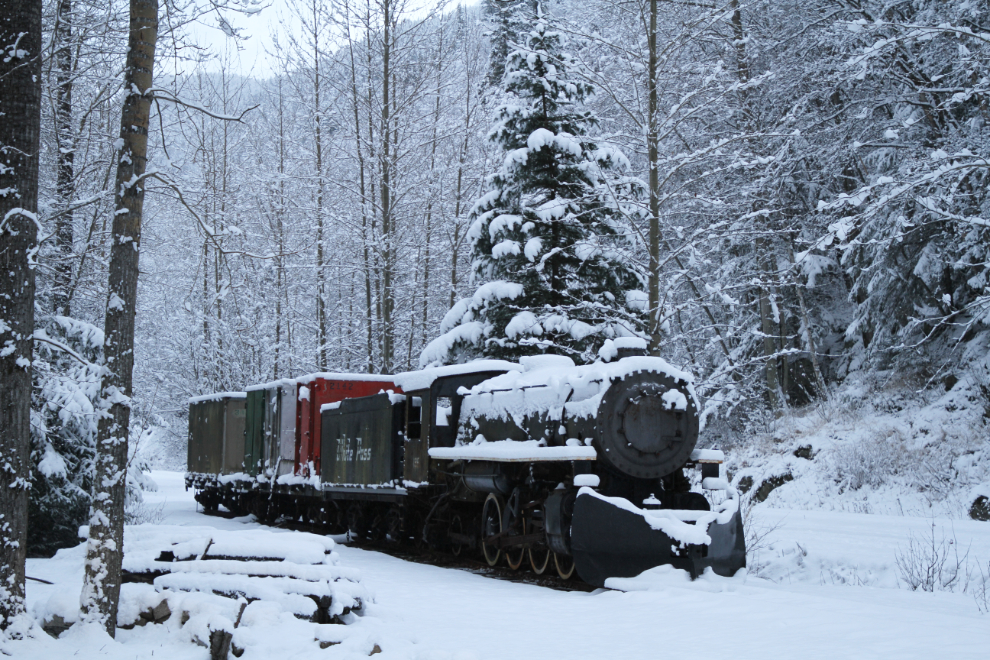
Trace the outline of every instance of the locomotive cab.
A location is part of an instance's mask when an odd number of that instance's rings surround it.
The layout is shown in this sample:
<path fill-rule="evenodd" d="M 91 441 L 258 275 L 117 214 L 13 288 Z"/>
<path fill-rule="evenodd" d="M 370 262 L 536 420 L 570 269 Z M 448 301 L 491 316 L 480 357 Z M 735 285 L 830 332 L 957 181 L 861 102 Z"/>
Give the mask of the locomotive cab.
<path fill-rule="evenodd" d="M 459 393 L 462 388 L 468 389 L 484 381 L 509 371 L 521 369 L 517 364 L 493 360 L 482 360 L 470 363 L 404 373 L 395 376 L 395 381 L 408 395 L 406 399 L 404 468 L 403 478 L 406 482 L 419 484 L 435 481 L 430 477 L 435 475 L 430 465 L 429 449 L 435 447 L 451 447 L 455 444 L 463 394 Z"/>

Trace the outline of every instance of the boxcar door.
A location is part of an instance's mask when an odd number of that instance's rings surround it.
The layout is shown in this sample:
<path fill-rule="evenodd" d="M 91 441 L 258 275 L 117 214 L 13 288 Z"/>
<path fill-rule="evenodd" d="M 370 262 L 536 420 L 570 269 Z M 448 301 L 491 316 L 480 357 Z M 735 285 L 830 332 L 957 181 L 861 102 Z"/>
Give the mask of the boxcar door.
<path fill-rule="evenodd" d="M 428 479 L 429 455 L 429 437 L 431 426 L 428 413 L 430 409 L 430 391 L 426 389 L 407 393 L 406 404 L 406 422 L 405 445 L 403 468 L 403 478 L 407 481 L 419 483 L 425 483 Z"/>
<path fill-rule="evenodd" d="M 246 409 L 246 400 L 242 398 L 229 398 L 224 401 L 223 446 L 223 474 L 229 474 L 244 472 L 245 417 Z"/>
<path fill-rule="evenodd" d="M 264 431 L 264 421 L 266 394 L 264 390 L 254 390 L 247 393 L 246 410 L 244 459 L 244 471 L 251 476 L 257 475 L 263 459 Z"/>
<path fill-rule="evenodd" d="M 281 427 L 280 402 L 281 404 L 280 388 L 276 386 L 265 390 L 265 409 L 263 429 L 264 447 L 264 474 L 269 475 L 275 474 L 278 469 L 280 449 L 279 434 Z"/>
<path fill-rule="evenodd" d="M 280 414 L 281 420 L 280 424 L 279 441 L 280 450 L 277 472 L 279 476 L 293 473 L 295 460 L 296 410 L 296 384 L 284 384 L 280 389 Z"/>

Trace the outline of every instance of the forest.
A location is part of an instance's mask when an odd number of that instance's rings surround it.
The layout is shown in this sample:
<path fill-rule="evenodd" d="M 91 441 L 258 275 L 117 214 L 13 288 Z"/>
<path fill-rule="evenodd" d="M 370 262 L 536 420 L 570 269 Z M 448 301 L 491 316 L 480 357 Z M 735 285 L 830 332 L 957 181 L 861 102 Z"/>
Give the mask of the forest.
<path fill-rule="evenodd" d="M 430 0 L 151 0 L 45 0 L 43 7 L 36 230 L 33 351 L 27 367 L 14 365 L 12 323 L 0 323 L 4 368 L 30 372 L 30 503 L 33 520 L 27 552 L 45 556 L 72 543 L 92 504 L 98 429 L 111 406 L 126 408 L 127 491 L 139 491 L 144 464 L 183 469 L 188 397 L 314 372 L 394 373 L 485 356 L 509 358 L 548 351 L 591 363 L 608 340 L 644 338 L 652 352 L 696 375 L 707 444 L 738 446 L 795 407 L 834 401 L 843 385 L 874 377 L 912 390 L 947 392 L 962 382 L 970 402 L 990 410 L 988 239 L 990 4 L 982 0 L 487 0 L 472 5 Z M 132 252 L 137 286 L 126 407 L 106 388 L 107 351 L 121 327 L 105 325 L 122 302 L 114 286 L 115 250 L 130 239 L 113 228 L 122 211 L 142 226 Z M 153 77 L 138 95 L 125 75 L 135 5 L 157 9 L 157 44 L 151 43 Z M 129 182 L 119 174 L 125 147 L 120 120 L 136 95 L 145 101 L 146 169 Z M 245 16 L 271 37 L 258 76 L 239 57 L 251 36 L 236 18 Z M 125 205 L 126 190 L 141 189 L 143 208 Z M 15 235 L 7 213 L 0 233 Z"/>

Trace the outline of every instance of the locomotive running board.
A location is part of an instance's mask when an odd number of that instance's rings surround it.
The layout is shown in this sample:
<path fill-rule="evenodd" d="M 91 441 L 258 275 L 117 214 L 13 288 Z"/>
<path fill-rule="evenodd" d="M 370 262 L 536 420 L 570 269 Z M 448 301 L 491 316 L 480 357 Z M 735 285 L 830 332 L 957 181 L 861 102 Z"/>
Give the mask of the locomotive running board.
<path fill-rule="evenodd" d="M 571 527 L 571 549 L 577 571 L 582 580 L 593 586 L 604 587 L 606 579 L 613 577 L 634 577 L 649 569 L 666 564 L 688 571 L 693 578 L 699 576 L 708 566 L 717 574 L 730 577 L 739 569 L 745 567 L 745 542 L 742 521 L 737 510 L 725 524 L 714 522 L 708 526 L 707 532 L 712 542 L 708 545 L 689 545 L 679 548 L 679 544 L 664 533 L 652 528 L 643 516 L 621 508 L 593 494 L 580 493 L 575 502 Z"/>

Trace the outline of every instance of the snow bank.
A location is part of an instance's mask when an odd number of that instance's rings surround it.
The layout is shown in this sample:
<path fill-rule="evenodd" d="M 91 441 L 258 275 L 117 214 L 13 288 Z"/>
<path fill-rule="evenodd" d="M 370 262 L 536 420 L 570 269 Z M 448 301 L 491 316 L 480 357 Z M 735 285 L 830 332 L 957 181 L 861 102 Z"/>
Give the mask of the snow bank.
<path fill-rule="evenodd" d="M 655 591 L 666 591 L 673 588 L 712 593 L 735 592 L 747 582 L 747 571 L 743 568 L 733 577 L 718 576 L 709 566 L 697 579 L 693 580 L 688 572 L 668 564 L 664 564 L 645 571 L 638 576 L 630 578 L 609 578 L 605 580 L 605 588 L 624 592 Z"/>
<path fill-rule="evenodd" d="M 719 444 L 727 449 L 727 469 L 736 487 L 746 491 L 744 496 L 753 506 L 803 510 L 842 511 L 871 514 L 968 519 L 970 509 L 983 484 L 990 484 L 990 447 L 987 443 L 988 416 L 980 381 L 965 375 L 946 392 L 940 385 L 925 390 L 910 381 L 897 380 L 894 374 L 848 377 L 844 385 L 832 391 L 830 399 L 812 406 L 790 409 L 767 430 L 758 428 L 746 434 L 744 443 L 724 434 Z"/>

